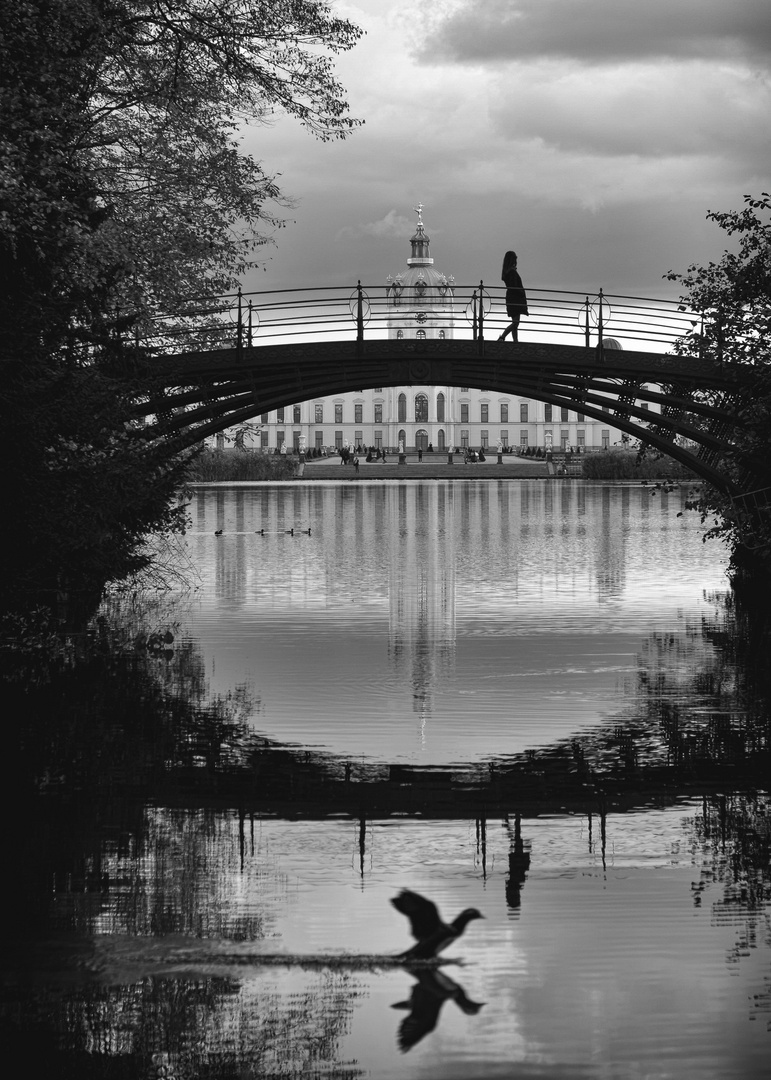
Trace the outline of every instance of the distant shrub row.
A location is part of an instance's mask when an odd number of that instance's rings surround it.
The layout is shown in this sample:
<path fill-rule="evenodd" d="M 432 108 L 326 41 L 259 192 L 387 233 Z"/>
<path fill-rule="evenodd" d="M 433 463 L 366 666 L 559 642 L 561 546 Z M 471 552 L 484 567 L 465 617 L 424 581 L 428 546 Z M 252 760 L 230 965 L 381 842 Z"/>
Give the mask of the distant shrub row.
<path fill-rule="evenodd" d="M 262 481 L 289 480 L 295 476 L 298 462 L 297 456 L 265 454 L 234 448 L 221 450 L 205 449 L 191 464 L 187 477 L 190 483 L 225 481 Z"/>
<path fill-rule="evenodd" d="M 602 452 L 583 455 L 580 459 L 583 469 L 583 479 L 606 479 L 615 480 L 638 479 L 679 479 L 686 480 L 695 479 L 694 474 L 679 462 L 667 456 L 655 458 L 652 454 L 640 460 L 634 451 L 619 449 L 610 449 Z"/>

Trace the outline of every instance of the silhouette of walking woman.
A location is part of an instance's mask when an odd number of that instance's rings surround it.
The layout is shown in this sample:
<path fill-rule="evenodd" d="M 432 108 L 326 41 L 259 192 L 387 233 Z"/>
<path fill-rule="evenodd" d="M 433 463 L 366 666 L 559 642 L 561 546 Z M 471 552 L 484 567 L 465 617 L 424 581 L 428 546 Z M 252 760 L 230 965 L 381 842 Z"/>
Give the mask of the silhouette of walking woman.
<path fill-rule="evenodd" d="M 513 343 L 518 342 L 518 326 L 522 315 L 528 315 L 527 299 L 521 278 L 517 270 L 517 254 L 512 251 L 507 251 L 504 257 L 501 275 L 506 287 L 506 308 L 510 323 L 497 340 L 505 340 L 506 336 L 511 333 Z"/>

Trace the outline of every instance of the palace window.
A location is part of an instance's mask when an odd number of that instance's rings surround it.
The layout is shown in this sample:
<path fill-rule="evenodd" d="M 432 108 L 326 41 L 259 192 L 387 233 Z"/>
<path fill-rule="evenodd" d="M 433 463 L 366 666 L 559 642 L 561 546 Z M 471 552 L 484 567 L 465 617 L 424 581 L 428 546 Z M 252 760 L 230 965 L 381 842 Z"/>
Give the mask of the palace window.
<path fill-rule="evenodd" d="M 561 447 L 563 451 L 567 450 L 569 447 L 569 431 L 565 429 L 561 429 L 560 433 Z"/>
<path fill-rule="evenodd" d="M 501 403 L 500 408 L 500 421 L 503 423 L 508 423 L 509 419 L 509 407 L 508 403 Z"/>
<path fill-rule="evenodd" d="M 284 423 L 284 407 L 277 408 L 277 423 Z"/>
<path fill-rule="evenodd" d="M 269 430 L 262 430 L 260 434 L 260 444 L 262 449 L 268 449 L 269 445 Z"/>
<path fill-rule="evenodd" d="M 301 406 L 296 404 L 293 408 L 293 423 L 297 424 L 301 422 Z"/>
<path fill-rule="evenodd" d="M 553 406 L 548 403 L 544 405 L 544 421 L 547 423 L 551 423 L 553 419 Z"/>
<path fill-rule="evenodd" d="M 402 393 L 398 396 L 397 417 L 397 422 L 406 422 L 406 395 Z"/>
<path fill-rule="evenodd" d="M 528 403 L 520 403 L 520 422 L 524 423 L 528 422 Z"/>
<path fill-rule="evenodd" d="M 446 336 L 444 329 L 440 329 L 438 333 L 438 337 L 440 340 L 444 340 Z"/>
<path fill-rule="evenodd" d="M 577 431 L 577 446 L 582 449 L 586 448 L 585 447 L 585 430 L 582 429 Z"/>
<path fill-rule="evenodd" d="M 480 423 L 489 423 L 489 406 L 486 402 L 480 405 Z"/>
<path fill-rule="evenodd" d="M 323 431 L 319 430 L 315 430 L 315 447 L 319 450 L 323 447 L 324 443 L 323 435 Z"/>
<path fill-rule="evenodd" d="M 465 402 L 460 404 L 460 421 L 463 423 L 469 423 L 469 404 Z"/>
<path fill-rule="evenodd" d="M 485 449 L 489 449 L 489 431 L 483 428 L 480 433 L 480 437 L 481 447 Z"/>
<path fill-rule="evenodd" d="M 276 445 L 279 449 L 285 441 L 285 430 L 277 430 L 276 435 Z"/>
<path fill-rule="evenodd" d="M 374 440 L 376 448 L 382 449 L 383 441 L 383 437 L 382 430 L 374 430 Z"/>
<path fill-rule="evenodd" d="M 525 449 L 528 445 L 528 432 L 523 430 L 524 431 L 520 431 L 520 447 Z"/>
<path fill-rule="evenodd" d="M 577 413 L 576 416 L 577 422 L 581 423 L 585 422 L 585 415 L 582 413 Z"/>
<path fill-rule="evenodd" d="M 402 329 L 398 329 L 396 335 L 397 339 L 403 339 L 404 335 L 404 331 Z"/>
<path fill-rule="evenodd" d="M 354 406 L 354 422 L 361 424 L 363 421 L 363 403 L 356 403 Z"/>
<path fill-rule="evenodd" d="M 500 433 L 500 437 L 502 445 L 505 449 L 509 444 L 509 435 L 508 430 L 502 430 Z"/>
<path fill-rule="evenodd" d="M 601 429 L 601 444 L 603 449 L 609 449 L 609 442 L 610 434 L 609 429 Z"/>
<path fill-rule="evenodd" d="M 426 340 L 426 331 L 422 329 L 419 329 L 416 334 L 417 340 Z"/>
<path fill-rule="evenodd" d="M 436 405 L 436 416 L 437 422 L 441 423 L 445 422 L 445 395 L 441 392 L 437 394 Z"/>
<path fill-rule="evenodd" d="M 569 418 L 569 412 L 568 408 L 562 407 L 561 410 L 561 422 L 568 422 Z"/>
<path fill-rule="evenodd" d="M 466 449 L 469 445 L 469 432 L 465 429 L 461 429 L 461 447 Z"/>
<path fill-rule="evenodd" d="M 383 423 L 383 407 L 382 403 L 375 403 L 374 408 L 374 423 Z"/>
<path fill-rule="evenodd" d="M 339 450 L 343 447 L 343 430 L 335 430 L 335 448 Z"/>
<path fill-rule="evenodd" d="M 261 423 L 266 424 L 269 422 L 269 413 L 265 412 L 261 414 L 260 419 Z"/>
<path fill-rule="evenodd" d="M 343 422 L 343 405 L 340 403 L 336 403 L 334 406 L 334 423 L 339 424 Z M 321 422 L 321 421 L 317 414 L 317 422 Z"/>
<path fill-rule="evenodd" d="M 424 394 L 417 394 L 415 400 L 415 422 L 428 422 L 428 397 Z"/>

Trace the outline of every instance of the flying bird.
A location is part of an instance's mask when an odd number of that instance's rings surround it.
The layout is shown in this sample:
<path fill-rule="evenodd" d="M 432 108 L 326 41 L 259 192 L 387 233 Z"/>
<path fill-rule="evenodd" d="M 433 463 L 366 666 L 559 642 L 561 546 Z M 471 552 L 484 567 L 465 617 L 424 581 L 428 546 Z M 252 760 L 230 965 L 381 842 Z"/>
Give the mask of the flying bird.
<path fill-rule="evenodd" d="M 436 957 L 444 948 L 461 936 L 470 921 L 484 917 L 476 908 L 467 908 L 449 924 L 443 923 L 436 906 L 433 902 L 412 891 L 402 890 L 397 897 L 390 900 L 395 908 L 409 918 L 412 935 L 417 939 L 417 944 L 400 955 L 404 961 L 430 959 Z"/>

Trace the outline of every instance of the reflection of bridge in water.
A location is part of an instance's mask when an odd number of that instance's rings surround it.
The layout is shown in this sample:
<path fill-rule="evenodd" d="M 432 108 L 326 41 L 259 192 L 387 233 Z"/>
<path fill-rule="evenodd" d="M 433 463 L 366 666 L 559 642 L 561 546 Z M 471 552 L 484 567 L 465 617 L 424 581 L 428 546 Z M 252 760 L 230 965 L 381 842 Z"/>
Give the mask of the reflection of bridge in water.
<path fill-rule="evenodd" d="M 153 788 L 153 801 L 168 808 L 234 810 L 245 816 L 275 816 L 287 819 L 322 820 L 336 814 L 363 819 L 416 815 L 434 819 L 482 819 L 497 814 L 520 814 L 526 817 L 552 813 L 618 812 L 655 804 L 661 807 L 677 804 L 684 797 L 735 790 L 747 785 L 762 788 L 767 782 L 768 754 L 765 750 L 748 751 L 740 731 L 733 734 L 736 755 L 725 755 L 725 746 L 694 734 L 693 743 L 699 753 L 683 753 L 683 744 L 668 748 L 665 740 L 660 744 L 663 760 L 643 759 L 651 740 L 651 733 L 631 726 L 564 742 L 548 749 L 464 769 L 417 767 L 393 764 L 354 765 L 322 753 L 273 745 L 269 740 L 256 740 L 252 750 L 246 749 L 242 764 L 214 774 L 199 767 L 173 767 Z M 602 757 L 601 769 L 592 764 L 593 757 Z"/>
<path fill-rule="evenodd" d="M 482 282 L 475 288 L 453 287 L 453 303 L 468 319 L 465 330 L 453 329 L 453 337 L 396 338 L 389 329 L 387 291 L 380 287 L 381 300 L 373 300 L 364 287 L 258 294 L 229 298 L 188 318 L 161 322 L 147 345 L 158 353 L 145 367 L 151 390 L 136 407 L 136 414 L 152 418 L 151 429 L 172 439 L 174 448 L 183 448 L 269 411 L 314 398 L 377 387 L 409 385 L 473 386 L 521 396 L 580 412 L 672 456 L 721 489 L 738 494 L 740 489 L 720 470 L 720 458 L 743 437 L 741 421 L 736 412 L 736 395 L 753 381 L 752 369 L 713 358 L 702 346 L 700 317 L 671 302 L 601 295 L 592 302 L 579 294 L 541 290 L 531 294 L 526 340 L 516 344 L 490 340 L 505 323 L 502 289 L 487 290 Z M 675 355 L 667 351 L 682 337 L 690 338 L 689 355 Z M 622 349 L 605 347 L 607 331 L 624 344 Z M 740 490 L 751 491 L 756 484 L 747 476 Z M 222 314 L 229 311 L 234 321 L 222 323 Z"/>

